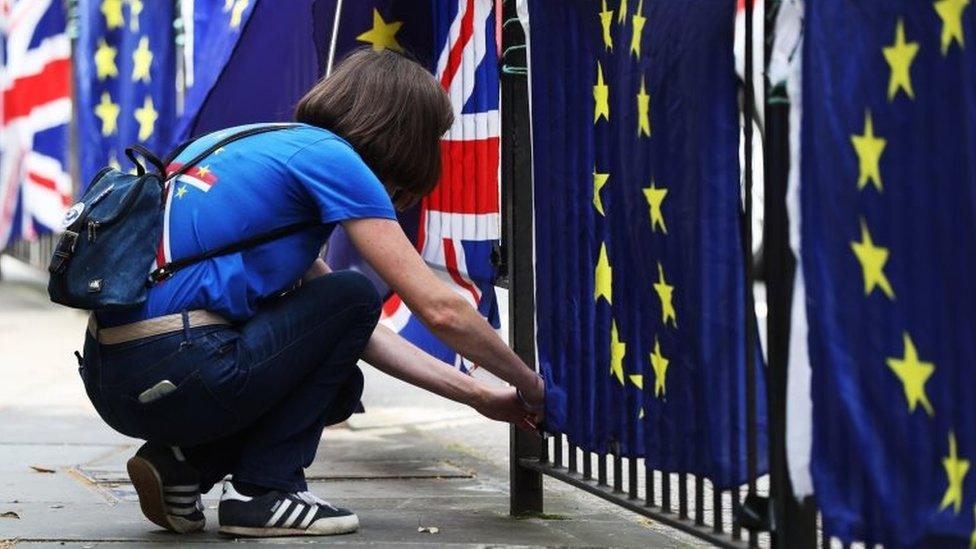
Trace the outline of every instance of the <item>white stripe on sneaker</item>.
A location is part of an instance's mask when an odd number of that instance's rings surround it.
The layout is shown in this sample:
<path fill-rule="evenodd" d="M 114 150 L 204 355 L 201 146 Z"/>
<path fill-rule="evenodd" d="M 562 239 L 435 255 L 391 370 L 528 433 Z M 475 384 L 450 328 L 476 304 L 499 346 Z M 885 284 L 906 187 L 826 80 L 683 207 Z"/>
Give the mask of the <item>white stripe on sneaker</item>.
<path fill-rule="evenodd" d="M 172 485 L 163 487 L 163 491 L 168 493 L 181 492 L 189 492 L 194 493 L 199 491 L 199 484 L 192 485 Z"/>
<path fill-rule="evenodd" d="M 197 498 L 193 496 L 176 496 L 166 495 L 164 497 L 164 501 L 169 504 L 196 504 Z"/>
<path fill-rule="evenodd" d="M 190 507 L 184 508 L 179 508 L 175 507 L 167 506 L 166 512 L 170 515 L 185 516 L 198 512 L 198 510 L 195 505 Z"/>
<path fill-rule="evenodd" d="M 306 529 L 318 513 L 319 506 L 316 504 L 311 507 L 305 517 L 302 521 L 299 526 L 300 529 Z"/>
<path fill-rule="evenodd" d="M 291 505 L 292 501 L 289 499 L 284 499 L 270 519 L 267 522 L 265 526 L 270 528 L 283 516 L 286 511 Z"/>
<path fill-rule="evenodd" d="M 308 508 L 308 506 L 304 504 L 296 504 L 295 508 L 286 520 L 281 526 L 283 528 L 290 528 L 302 513 L 302 512 Z"/>

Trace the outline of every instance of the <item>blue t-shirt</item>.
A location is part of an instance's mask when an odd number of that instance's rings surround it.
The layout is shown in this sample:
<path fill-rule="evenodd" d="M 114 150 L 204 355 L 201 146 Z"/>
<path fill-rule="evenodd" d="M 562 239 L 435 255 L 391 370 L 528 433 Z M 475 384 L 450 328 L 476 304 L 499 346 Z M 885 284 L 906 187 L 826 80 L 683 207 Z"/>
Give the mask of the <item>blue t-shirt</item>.
<path fill-rule="evenodd" d="M 322 225 L 248 250 L 208 260 L 188 267 L 149 289 L 147 302 L 137 311 L 98 315 L 102 325 L 111 326 L 193 309 L 205 309 L 219 314 L 232 321 L 245 321 L 254 315 L 261 300 L 291 287 L 313 263 L 337 222 L 353 219 L 368 218 L 397 219 L 386 189 L 349 144 L 331 132 L 313 126 L 303 125 L 246 137 L 214 152 L 183 176 L 171 181 L 167 195 L 162 239 L 156 261 L 180 259 L 296 223 L 317 219 Z M 170 169 L 175 169 L 226 136 L 253 125 L 219 131 L 196 140 L 175 159 Z"/>

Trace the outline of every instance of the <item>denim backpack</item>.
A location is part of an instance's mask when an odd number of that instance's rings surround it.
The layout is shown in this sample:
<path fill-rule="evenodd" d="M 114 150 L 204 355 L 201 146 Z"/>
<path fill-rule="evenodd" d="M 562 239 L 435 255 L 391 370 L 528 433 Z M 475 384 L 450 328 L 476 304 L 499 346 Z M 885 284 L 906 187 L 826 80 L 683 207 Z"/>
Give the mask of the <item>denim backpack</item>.
<path fill-rule="evenodd" d="M 165 164 L 145 148 L 138 145 L 126 149 L 125 153 L 136 166 L 136 175 L 106 167 L 98 172 L 80 201 L 69 210 L 62 224 L 63 231 L 48 267 L 50 275 L 48 293 L 53 302 L 80 309 L 101 311 L 125 309 L 140 305 L 145 301 L 149 287 L 171 276 L 182 268 L 215 257 L 238 252 L 318 225 L 313 221 L 291 224 L 263 234 L 153 268 L 157 247 L 160 242 L 167 184 L 184 174 L 216 150 L 234 141 L 261 133 L 295 127 L 295 123 L 252 127 L 224 138 L 195 157 L 175 172 L 166 175 Z M 148 171 L 140 160 L 139 156 L 155 168 L 155 172 Z M 169 156 L 174 157 L 185 148 L 185 144 Z"/>

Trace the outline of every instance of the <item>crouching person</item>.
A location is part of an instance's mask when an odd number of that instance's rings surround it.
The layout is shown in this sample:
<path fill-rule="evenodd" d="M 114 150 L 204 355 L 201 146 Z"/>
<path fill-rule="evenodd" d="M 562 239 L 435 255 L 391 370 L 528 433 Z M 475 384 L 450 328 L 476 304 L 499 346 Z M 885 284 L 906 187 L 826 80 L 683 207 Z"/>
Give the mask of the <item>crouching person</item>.
<path fill-rule="evenodd" d="M 179 534 L 201 530 L 206 525 L 200 496 L 224 479 L 218 514 L 221 533 L 238 536 L 324 535 L 356 531 L 358 516 L 309 492 L 303 471 L 314 459 L 325 426 L 346 420 L 358 405 L 364 384 L 359 359 L 419 387 L 472 406 L 490 419 L 533 424 L 541 421 L 544 387 L 541 379 L 518 359 L 477 312 L 430 272 L 396 222 L 395 209 L 409 207 L 433 189 L 440 172 L 439 138 L 452 124 L 454 109 L 436 80 L 420 66 L 396 53 L 361 51 L 350 56 L 301 100 L 296 112 L 297 124 L 255 134 L 255 126 L 229 129 L 199 138 L 176 156 L 169 169 L 194 165 L 168 183 L 158 266 L 260 235 L 274 235 L 182 268 L 151 287 L 145 304 L 131 310 L 94 313 L 88 327 L 81 371 L 87 393 L 101 417 L 118 432 L 147 441 L 128 462 L 128 472 L 148 520 Z M 370 281 L 355 272 L 333 272 L 316 256 L 336 225 L 341 223 L 361 255 L 434 333 L 452 348 L 512 384 L 509 389 L 485 385 L 430 356 L 378 324 L 380 300 Z M 214 148 L 242 131 L 250 134 Z"/>

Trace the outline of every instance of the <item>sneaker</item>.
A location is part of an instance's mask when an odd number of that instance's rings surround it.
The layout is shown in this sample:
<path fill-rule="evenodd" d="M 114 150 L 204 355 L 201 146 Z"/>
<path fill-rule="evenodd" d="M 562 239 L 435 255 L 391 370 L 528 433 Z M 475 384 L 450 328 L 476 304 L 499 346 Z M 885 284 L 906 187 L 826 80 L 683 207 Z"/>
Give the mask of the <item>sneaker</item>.
<path fill-rule="evenodd" d="M 188 533 L 202 530 L 206 524 L 199 488 L 199 474 L 187 463 L 179 447 L 169 447 L 146 442 L 127 463 L 128 474 L 138 495 L 141 509 L 146 518 L 158 526 L 177 533 Z"/>
<path fill-rule="evenodd" d="M 359 529 L 359 518 L 349 510 L 336 507 L 308 492 L 288 493 L 273 491 L 257 497 L 246 496 L 238 492 L 230 481 L 225 481 L 218 511 L 221 534 L 248 537 L 266 537 L 311 535 L 318 536 L 352 533 Z"/>

